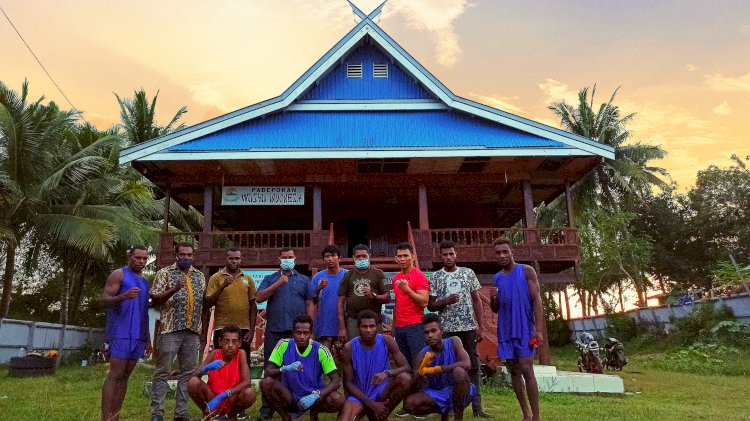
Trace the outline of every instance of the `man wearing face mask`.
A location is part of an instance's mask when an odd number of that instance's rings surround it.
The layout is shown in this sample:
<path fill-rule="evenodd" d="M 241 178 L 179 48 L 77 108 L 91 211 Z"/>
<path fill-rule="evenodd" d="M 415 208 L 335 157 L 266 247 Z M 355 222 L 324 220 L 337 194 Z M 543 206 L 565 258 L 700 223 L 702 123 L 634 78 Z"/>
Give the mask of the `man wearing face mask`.
<path fill-rule="evenodd" d="M 160 308 L 160 334 L 157 344 L 157 363 L 152 385 L 152 394 L 151 409 L 152 421 L 163 421 L 164 417 L 163 405 L 168 389 L 167 377 L 173 360 L 177 356 L 179 371 L 178 384 L 176 394 L 175 421 L 189 420 L 187 384 L 193 371 L 196 367 L 200 341 L 202 309 L 206 284 L 204 274 L 193 267 L 193 245 L 186 243 L 181 243 L 175 246 L 176 263 L 161 269 L 156 274 L 150 296 L 155 307 Z"/>
<path fill-rule="evenodd" d="M 315 309 L 313 300 L 317 294 L 309 278 L 294 270 L 295 264 L 295 253 L 291 248 L 281 249 L 279 256 L 280 270 L 264 278 L 257 291 L 255 299 L 257 303 L 268 301 L 266 309 L 266 326 L 264 336 L 264 366 L 268 365 L 268 359 L 279 340 L 291 337 L 295 318 L 301 315 L 308 314 L 311 318 L 315 318 Z M 269 419 L 272 413 L 264 397 L 262 406 L 260 410 L 260 419 Z"/>
<path fill-rule="evenodd" d="M 347 272 L 339 285 L 338 293 L 337 314 L 339 322 L 339 339 L 346 342 L 360 335 L 356 316 L 363 310 L 370 310 L 378 315 L 378 332 L 382 332 L 382 324 L 380 318 L 382 304 L 390 302 L 390 292 L 384 287 L 385 274 L 379 269 L 370 267 L 369 260 L 369 247 L 360 243 L 353 250 L 355 270 Z"/>

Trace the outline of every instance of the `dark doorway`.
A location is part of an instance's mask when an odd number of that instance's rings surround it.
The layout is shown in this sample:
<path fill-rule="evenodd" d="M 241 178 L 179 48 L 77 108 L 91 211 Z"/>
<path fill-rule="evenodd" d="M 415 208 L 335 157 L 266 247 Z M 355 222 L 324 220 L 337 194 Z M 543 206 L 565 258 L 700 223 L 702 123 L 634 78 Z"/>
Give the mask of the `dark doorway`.
<path fill-rule="evenodd" d="M 347 220 L 348 255 L 353 257 L 353 249 L 356 245 L 361 244 L 369 245 L 369 240 L 370 242 L 368 223 L 367 219 L 361 218 L 353 218 Z"/>

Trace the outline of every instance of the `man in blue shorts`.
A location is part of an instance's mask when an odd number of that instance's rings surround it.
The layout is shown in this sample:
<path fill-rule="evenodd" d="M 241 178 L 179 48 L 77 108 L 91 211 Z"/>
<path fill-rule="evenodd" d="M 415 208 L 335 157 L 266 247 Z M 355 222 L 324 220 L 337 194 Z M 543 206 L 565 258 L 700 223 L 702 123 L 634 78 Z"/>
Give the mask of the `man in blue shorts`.
<path fill-rule="evenodd" d="M 296 317 L 293 324 L 292 339 L 283 339 L 279 341 L 269 357 L 269 361 L 265 369 L 265 376 L 259 385 L 270 409 L 278 412 L 283 421 L 290 421 L 292 417 L 297 418 L 309 409 L 311 421 L 317 421 L 319 412 L 339 412 L 344 402 L 344 397 L 336 391 L 341 384 L 333 357 L 326 347 L 311 339 L 313 324 L 312 318 L 308 315 L 301 315 Z M 329 377 L 329 384 L 324 383 L 324 374 Z"/>
<path fill-rule="evenodd" d="M 459 338 L 454 336 L 443 339 L 444 333 L 439 316 L 433 312 L 423 316 L 421 320 L 424 338 L 427 344 L 421 351 L 416 361 L 417 372 L 414 377 L 413 384 L 418 385 L 423 384 L 426 377 L 426 387 L 422 391 L 408 396 L 404 401 L 404 409 L 410 414 L 419 416 L 437 412 L 441 415 L 441 420 L 446 421 L 450 412 L 454 412 L 455 421 L 462 421 L 465 408 L 470 405 L 476 393 L 475 386 L 471 384 L 468 372 L 471 368 L 471 361 Z"/>
<path fill-rule="evenodd" d="M 494 241 L 495 253 L 502 270 L 495 275 L 494 284 L 497 289 L 497 294 L 491 297 L 490 305 L 493 312 L 498 314 L 497 328 L 498 348 L 498 357 L 504 361 L 510 373 L 515 394 L 523 413 L 524 421 L 540 421 L 538 398 L 538 388 L 533 369 L 533 361 L 536 349 L 544 339 L 541 331 L 535 323 L 536 320 L 542 320 L 543 314 L 539 283 L 534 267 L 514 262 L 510 241 L 506 238 L 499 238 Z"/>
<path fill-rule="evenodd" d="M 128 252 L 128 265 L 112 272 L 106 281 L 101 300 L 107 309 L 106 332 L 106 340 L 109 345 L 110 359 L 110 366 L 102 388 L 102 420 L 119 420 L 119 414 L 127 389 L 128 379 L 138 360 L 151 352 L 151 344 L 148 326 L 148 311 L 149 289 L 148 282 L 140 275 L 148 260 L 148 249 L 143 246 L 134 246 Z"/>
<path fill-rule="evenodd" d="M 410 366 L 392 337 L 377 333 L 378 314 L 370 310 L 363 310 L 357 315 L 359 336 L 345 344 L 343 351 L 342 366 L 344 377 L 344 386 L 348 396 L 338 417 L 338 421 L 353 421 L 365 412 L 370 420 L 386 420 L 395 407 L 401 402 L 411 385 Z M 391 370 L 390 358 L 392 357 L 397 367 Z"/>

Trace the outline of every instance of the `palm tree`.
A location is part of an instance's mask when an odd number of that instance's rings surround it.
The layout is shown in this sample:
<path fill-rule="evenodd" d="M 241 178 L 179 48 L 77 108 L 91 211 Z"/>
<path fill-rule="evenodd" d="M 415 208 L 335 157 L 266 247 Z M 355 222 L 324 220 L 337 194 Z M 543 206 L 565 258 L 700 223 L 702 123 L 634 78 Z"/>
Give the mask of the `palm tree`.
<path fill-rule="evenodd" d="M 594 101 L 596 90 L 595 85 L 590 92 L 588 87 L 581 89 L 578 94 L 578 102 L 575 106 L 562 101 L 554 102 L 548 107 L 560 120 L 563 128 L 567 131 L 615 148 L 615 159 L 609 159 L 579 180 L 571 189 L 577 222 L 581 232 L 597 230 L 596 216 L 599 209 L 612 213 L 631 210 L 633 204 L 648 196 L 652 188 L 668 189 L 668 184 L 659 177 L 668 175 L 665 169 L 649 165 L 650 161 L 663 158 L 667 153 L 658 146 L 643 144 L 639 142 L 629 143 L 631 135 L 626 126 L 635 117 L 634 113 L 623 116 L 614 101 L 619 88 L 615 90 L 607 103 L 600 104 L 597 109 Z M 611 273 L 605 275 L 589 276 L 598 271 L 590 269 L 597 267 L 594 261 L 583 263 L 587 276 L 579 290 L 585 310 L 588 299 L 594 301 L 608 289 L 621 286 L 621 274 L 615 275 Z M 559 226 L 568 222 L 565 210 L 565 198 L 561 196 L 547 205 L 536 209 L 537 224 L 541 226 Z M 640 293 L 649 281 L 639 272 L 627 277 Z M 589 292 L 589 298 L 585 299 L 585 292 Z M 623 236 L 630 237 L 626 231 Z"/>
<path fill-rule="evenodd" d="M 187 112 L 187 108 L 183 106 L 177 112 L 166 126 L 159 126 L 155 119 L 155 110 L 158 92 L 149 103 L 147 95 L 142 88 L 134 93 L 133 98 L 128 98 L 122 99 L 116 93 L 115 95 L 120 106 L 120 111 L 121 123 L 125 130 L 125 134 L 128 145 L 135 145 L 164 135 L 185 128 L 184 124 L 177 124 L 179 119 Z"/>
<path fill-rule="evenodd" d="M 553 103 L 547 108 L 560 118 L 562 127 L 570 132 L 615 148 L 615 159 L 605 159 L 604 164 L 599 166 L 576 183 L 572 188 L 576 213 L 584 216 L 587 210 L 601 207 L 612 210 L 622 209 L 634 200 L 638 200 L 654 187 L 666 189 L 668 185 L 658 176 L 668 176 L 667 172 L 662 168 L 648 165 L 650 161 L 663 158 L 666 153 L 661 147 L 639 143 L 626 144 L 631 135 L 626 127 L 628 122 L 633 119 L 635 113 L 622 116 L 619 108 L 614 102 L 618 90 L 615 90 L 608 102 L 600 104 L 598 110 L 594 110 L 594 101 L 596 86 L 594 86 L 589 97 L 589 88 L 582 88 L 578 94 L 578 105 L 574 106 L 563 101 Z"/>

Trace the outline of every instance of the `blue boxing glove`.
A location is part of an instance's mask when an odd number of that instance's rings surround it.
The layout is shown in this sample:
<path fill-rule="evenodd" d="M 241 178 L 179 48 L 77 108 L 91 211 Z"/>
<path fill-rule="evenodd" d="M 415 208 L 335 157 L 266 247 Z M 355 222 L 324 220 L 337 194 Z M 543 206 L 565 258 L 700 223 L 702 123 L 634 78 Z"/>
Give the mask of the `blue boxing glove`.
<path fill-rule="evenodd" d="M 299 370 L 299 369 L 302 365 L 302 363 L 298 361 L 294 362 L 294 363 L 280 367 L 280 371 L 283 373 L 289 373 L 294 372 Z"/>
<path fill-rule="evenodd" d="M 312 393 L 307 395 L 300 398 L 299 402 L 299 406 L 303 411 L 308 409 L 309 408 L 320 398 L 320 394 L 318 393 Z"/>
<path fill-rule="evenodd" d="M 220 369 L 224 366 L 224 362 L 221 360 L 216 360 L 204 366 L 201 371 L 201 375 L 204 375 L 211 371 L 215 370 Z"/>
<path fill-rule="evenodd" d="M 229 389 L 219 394 L 212 399 L 207 403 L 207 407 L 209 411 L 210 412 L 216 409 L 221 403 L 221 402 L 229 396 Z"/>

